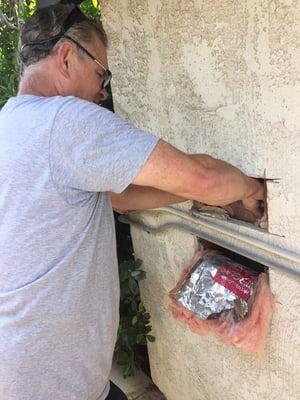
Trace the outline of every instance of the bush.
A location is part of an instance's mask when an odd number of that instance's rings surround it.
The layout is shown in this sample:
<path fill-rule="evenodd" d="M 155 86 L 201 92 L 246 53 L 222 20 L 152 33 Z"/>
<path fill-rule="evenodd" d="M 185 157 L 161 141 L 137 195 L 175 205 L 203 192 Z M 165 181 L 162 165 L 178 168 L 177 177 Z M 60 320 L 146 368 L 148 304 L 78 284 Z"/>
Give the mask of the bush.
<path fill-rule="evenodd" d="M 4 1 L 0 0 L 1 25 L 0 28 L 0 109 L 10 97 L 16 95 L 18 84 L 18 70 L 16 60 L 16 51 L 18 39 L 19 26 L 22 12 L 20 5 L 17 1 Z"/>
<path fill-rule="evenodd" d="M 143 303 L 141 302 L 138 282 L 146 277 L 146 273 L 141 268 L 142 260 L 130 260 L 122 262 L 119 266 L 120 284 L 121 291 L 120 314 L 120 321 L 118 333 L 118 337 L 115 350 L 115 358 L 118 364 L 121 365 L 124 377 L 130 376 L 135 374 L 136 370 L 140 369 L 144 361 L 144 357 L 139 353 L 139 345 L 146 345 L 147 341 L 152 342 L 156 339 L 150 334 L 152 328 L 150 324 L 150 314 L 146 312 Z"/>

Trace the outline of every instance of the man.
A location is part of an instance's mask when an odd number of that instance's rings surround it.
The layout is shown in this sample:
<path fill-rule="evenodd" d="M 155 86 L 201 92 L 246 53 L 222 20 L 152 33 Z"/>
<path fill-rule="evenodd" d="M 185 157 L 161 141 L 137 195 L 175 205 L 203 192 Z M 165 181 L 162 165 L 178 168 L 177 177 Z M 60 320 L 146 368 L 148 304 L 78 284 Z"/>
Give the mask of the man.
<path fill-rule="evenodd" d="M 118 324 L 119 288 L 112 207 L 121 210 L 150 208 L 192 199 L 213 205 L 225 205 L 238 200 L 255 213 L 259 212 L 259 201 L 263 199 L 263 189 L 259 182 L 246 176 L 233 166 L 205 155 L 187 155 L 151 134 L 137 129 L 98 105 L 108 97 L 106 89 L 111 77 L 107 64 L 106 48 L 107 40 L 102 27 L 91 23 L 73 5 L 63 4 L 40 10 L 22 27 L 20 53 L 22 72 L 18 96 L 10 99 L 0 112 L 0 244 L 1 275 L 0 290 L 0 400 L 84 400 L 125 399 L 125 395 L 113 385 L 109 386 L 109 377 Z"/>

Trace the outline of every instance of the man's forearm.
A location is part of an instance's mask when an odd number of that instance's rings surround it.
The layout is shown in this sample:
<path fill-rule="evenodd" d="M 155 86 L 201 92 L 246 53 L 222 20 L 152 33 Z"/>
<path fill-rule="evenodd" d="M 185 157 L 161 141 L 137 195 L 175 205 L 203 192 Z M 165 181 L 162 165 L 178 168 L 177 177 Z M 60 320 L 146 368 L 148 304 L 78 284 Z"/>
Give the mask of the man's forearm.
<path fill-rule="evenodd" d="M 183 198 L 176 195 L 153 188 L 143 186 L 131 185 L 120 194 L 110 193 L 111 198 L 113 207 L 116 211 L 120 212 L 124 212 L 132 210 L 140 210 L 156 208 L 166 205 L 178 203 L 188 200 Z"/>
<path fill-rule="evenodd" d="M 261 185 L 258 181 L 248 177 L 235 167 L 221 160 L 217 160 L 206 155 L 191 155 L 184 153 L 162 140 L 160 140 L 140 172 L 135 178 L 133 183 L 139 186 L 153 187 L 157 189 L 172 193 L 183 198 L 199 201 L 211 205 L 226 205 L 239 200 L 243 200 L 250 197 L 259 200 L 263 199 L 263 193 Z"/>
<path fill-rule="evenodd" d="M 238 185 L 238 181 L 244 181 L 244 185 L 241 185 L 241 194 L 239 199 L 243 201 L 245 207 L 253 212 L 257 216 L 261 214 L 261 209 L 257 208 L 259 204 L 258 204 L 257 200 L 264 200 L 264 188 L 261 182 L 257 179 L 251 178 L 245 175 L 239 170 L 233 166 L 222 160 L 215 159 L 206 155 L 195 154 L 189 156 L 204 166 L 215 176 L 214 180 L 219 180 L 220 185 L 215 185 L 215 189 L 210 192 L 208 196 L 215 197 L 215 205 L 226 205 L 235 201 L 234 197 L 229 201 L 230 197 L 235 196 Z M 227 192 L 227 196 L 223 195 Z M 209 204 L 213 204 L 211 201 Z"/>
<path fill-rule="evenodd" d="M 194 154 L 189 156 L 207 170 L 206 171 L 209 180 L 213 183 L 210 189 L 204 196 L 207 196 L 212 205 L 225 205 L 231 202 L 242 199 L 245 197 L 251 196 L 257 189 L 257 182 L 243 174 L 239 169 L 228 163 L 222 160 L 213 158 L 211 156 L 199 154 Z M 237 195 L 240 199 L 234 199 Z M 214 201 L 217 204 L 213 204 Z"/>

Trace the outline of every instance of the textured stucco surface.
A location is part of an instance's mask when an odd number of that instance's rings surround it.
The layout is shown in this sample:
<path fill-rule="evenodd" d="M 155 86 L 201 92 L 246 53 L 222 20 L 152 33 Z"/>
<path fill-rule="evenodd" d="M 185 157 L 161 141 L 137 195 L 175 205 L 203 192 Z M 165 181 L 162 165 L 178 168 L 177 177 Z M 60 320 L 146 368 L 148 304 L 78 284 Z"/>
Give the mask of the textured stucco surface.
<path fill-rule="evenodd" d="M 277 235 L 266 234 L 265 242 L 300 254 L 300 156 L 300 3 L 295 0 L 248 1 L 220 0 L 209 1 L 149 0 L 103 0 L 103 19 L 110 38 L 109 62 L 113 73 L 113 92 L 116 112 L 140 127 L 156 133 L 184 151 L 206 153 L 230 162 L 250 175 L 281 179 L 278 183 L 268 183 L 269 231 Z M 157 340 L 150 348 L 151 365 L 154 381 L 170 400 L 236 400 L 274 400 L 283 397 L 292 400 L 300 399 L 300 293 L 300 284 L 275 271 L 270 271 L 272 288 L 277 297 L 278 304 L 264 362 L 257 364 L 251 357 L 242 355 L 235 349 L 225 346 L 212 337 L 203 338 L 191 333 L 171 318 L 167 311 L 167 293 L 174 285 L 184 262 L 191 258 L 196 245 L 193 237 L 175 230 L 156 235 L 149 235 L 133 229 L 133 237 L 136 254 L 143 259 L 149 277 L 142 287 L 142 294 L 146 305 L 151 313 L 154 330 Z M 146 222 L 156 221 L 157 217 L 147 215 Z"/>
<path fill-rule="evenodd" d="M 272 288 L 277 300 L 275 313 L 266 347 L 266 353 L 263 361 L 257 361 L 254 357 L 243 354 L 236 349 L 223 344 L 213 336 L 199 336 L 189 331 L 185 326 L 173 319 L 168 310 L 168 291 L 173 288 L 180 274 L 183 263 L 188 261 L 195 248 L 196 244 L 191 236 L 175 230 L 162 234 L 150 235 L 133 227 L 132 232 L 137 257 L 144 259 L 144 266 L 147 272 L 147 279 L 141 286 L 144 302 L 152 317 L 153 333 L 157 339 L 149 348 L 152 376 L 154 381 L 169 400 L 280 400 L 284 398 L 290 400 L 298 400 L 300 396 L 299 367 L 300 349 L 300 333 L 299 314 L 300 308 L 299 283 L 274 271 L 269 272 Z M 155 218 L 147 215 L 142 219 L 149 224 L 156 224 Z"/>

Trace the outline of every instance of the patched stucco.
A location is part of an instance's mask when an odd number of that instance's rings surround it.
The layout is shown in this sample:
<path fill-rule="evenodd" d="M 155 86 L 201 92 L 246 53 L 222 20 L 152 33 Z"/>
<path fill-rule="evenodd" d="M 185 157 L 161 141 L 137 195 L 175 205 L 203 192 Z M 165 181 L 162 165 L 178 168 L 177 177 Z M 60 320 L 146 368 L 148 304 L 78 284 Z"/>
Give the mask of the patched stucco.
<path fill-rule="evenodd" d="M 141 128 L 152 131 L 188 153 L 207 153 L 230 162 L 252 176 L 279 178 L 279 183 L 268 183 L 269 231 L 277 235 L 267 235 L 265 241 L 281 248 L 299 253 L 300 227 L 300 78 L 300 13 L 299 0 L 261 1 L 255 0 L 241 1 L 219 0 L 210 1 L 104 0 L 103 5 L 103 19 L 110 38 L 109 61 L 113 74 L 113 93 L 116 112 Z M 151 365 L 154 381 L 170 400 L 189 399 L 193 400 L 278 399 L 282 397 L 292 400 L 300 399 L 300 325 L 298 317 L 300 309 L 300 283 L 272 270 L 270 274 L 272 288 L 277 297 L 278 303 L 267 348 L 266 360 L 258 366 L 252 357 L 241 355 L 237 350 L 224 345 L 212 337 L 202 338 L 186 330 L 169 316 L 167 309 L 167 293 L 174 285 L 184 261 L 191 257 L 195 248 L 195 238 L 175 230 L 155 235 L 151 235 L 132 229 L 136 255 L 143 259 L 149 277 L 142 287 L 142 297 L 152 316 L 153 329 L 158 341 L 150 346 Z M 145 216 L 147 223 L 157 217 Z"/>

